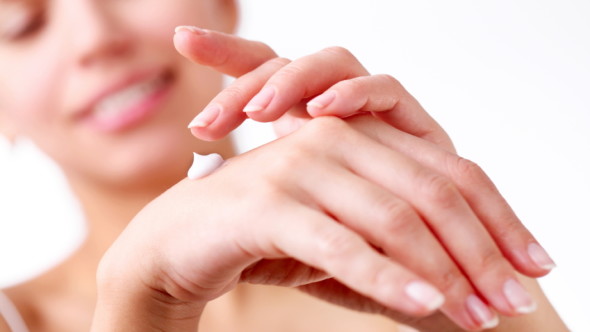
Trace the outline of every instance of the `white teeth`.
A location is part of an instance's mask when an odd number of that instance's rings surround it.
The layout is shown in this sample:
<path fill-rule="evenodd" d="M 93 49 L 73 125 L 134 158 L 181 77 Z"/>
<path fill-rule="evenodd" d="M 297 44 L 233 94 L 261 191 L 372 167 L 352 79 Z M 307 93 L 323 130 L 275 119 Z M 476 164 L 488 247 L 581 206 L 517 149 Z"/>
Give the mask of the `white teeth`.
<path fill-rule="evenodd" d="M 125 89 L 112 94 L 102 99 L 95 107 L 93 115 L 99 119 L 106 119 L 114 117 L 125 111 L 127 108 L 136 103 L 155 91 L 160 88 L 160 87 L 165 81 L 160 77 L 151 80 L 138 83 Z"/>

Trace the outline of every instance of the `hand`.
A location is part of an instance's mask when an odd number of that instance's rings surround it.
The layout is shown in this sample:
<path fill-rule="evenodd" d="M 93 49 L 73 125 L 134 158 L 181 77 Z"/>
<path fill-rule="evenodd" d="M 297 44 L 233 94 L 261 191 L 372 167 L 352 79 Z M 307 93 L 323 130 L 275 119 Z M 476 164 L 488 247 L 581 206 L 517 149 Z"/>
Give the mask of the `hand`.
<path fill-rule="evenodd" d="M 407 131 L 434 141 L 448 150 L 454 151 L 446 134 L 426 113 L 414 99 L 400 86 L 393 90 L 397 82 L 385 76 L 377 77 L 364 77 L 338 82 L 344 77 L 354 77 L 367 74 L 357 60 L 344 50 L 336 48 L 326 50 L 317 54 L 300 59 L 292 63 L 284 59 L 263 60 L 276 56 L 267 45 L 248 41 L 235 37 L 208 31 L 195 34 L 180 30 L 175 39 L 177 48 L 188 57 L 203 64 L 210 65 L 223 72 L 236 76 L 248 72 L 217 97 L 210 105 L 217 106 L 216 118 L 200 117 L 208 121 L 207 125 L 193 128 L 193 133 L 201 135 L 216 131 L 215 125 L 227 123 L 223 119 L 245 118 L 241 108 L 253 109 L 251 97 L 265 85 L 273 86 L 275 94 L 279 85 L 287 98 L 279 98 L 278 104 L 283 106 L 274 107 L 277 114 L 273 114 L 271 104 L 262 112 L 255 112 L 256 116 L 269 112 L 271 118 L 280 115 L 294 103 L 297 116 L 303 116 L 300 100 L 323 84 L 330 90 L 349 92 L 335 95 L 345 98 L 336 98 L 329 106 L 337 106 L 331 114 L 346 116 L 361 110 L 368 105 L 374 104 L 374 100 L 393 100 L 394 108 L 383 107 L 373 107 L 372 111 L 381 111 L 390 116 L 388 122 L 399 127 L 407 127 Z M 531 275 L 546 273 L 547 269 L 539 272 L 539 266 L 533 263 L 527 252 L 526 258 L 514 264 Z M 314 114 L 314 107 L 308 107 L 307 112 Z M 391 121 L 393 114 L 398 116 L 397 121 Z M 392 98 L 387 94 L 393 94 L 402 97 Z M 515 217 L 511 220 L 522 227 Z M 271 103 L 275 103 L 278 96 L 274 96 Z M 508 256 L 515 257 L 514 253 L 508 252 Z M 307 91 L 298 100 L 303 90 Z M 333 64 L 342 64 L 341 68 Z M 504 249 L 510 245 L 505 243 Z"/>
<path fill-rule="evenodd" d="M 388 75 L 377 75 L 369 76 L 368 72 L 352 54 L 343 48 L 333 47 L 293 61 L 278 57 L 270 47 L 265 44 L 213 31 L 185 27 L 177 30 L 174 38 L 175 46 L 180 53 L 197 63 L 211 67 L 221 72 L 238 78 L 209 103 L 191 124 L 193 134 L 202 139 L 215 140 L 223 137 L 238 126 L 248 116 L 257 121 L 275 121 L 278 134 L 282 136 L 294 130 L 311 117 L 330 115 L 346 117 L 356 114 L 372 112 L 375 116 L 401 130 L 433 142 L 450 151 L 455 151 L 452 143 L 445 131 L 428 114 L 397 80 Z"/>
<path fill-rule="evenodd" d="M 348 52 L 340 48 L 331 48 L 291 62 L 285 59 L 276 58 L 276 54 L 267 45 L 212 31 L 200 31 L 194 33 L 190 30 L 180 29 L 175 37 L 175 44 L 178 50 L 192 60 L 210 66 L 224 73 L 240 77 L 229 87 L 220 93 L 210 104 L 222 111 L 213 119 L 208 117 L 205 111 L 204 117 L 208 125 L 194 127 L 192 132 L 201 137 L 213 134 L 226 134 L 227 128 L 224 124 L 230 123 L 229 119 L 244 119 L 242 108 L 253 109 L 252 97 L 264 86 L 271 87 L 277 95 L 265 109 L 249 114 L 257 120 L 273 120 L 291 108 L 290 113 L 307 121 L 306 114 L 319 115 L 330 114 L 344 117 L 361 111 L 371 111 L 391 125 L 416 136 L 424 138 L 449 151 L 454 151 L 452 144 L 443 129 L 431 118 L 411 95 L 394 79 L 385 75 L 370 76 L 359 62 Z M 542 255 L 536 247 L 517 254 L 510 246 L 511 239 L 497 234 L 508 233 L 500 227 L 522 228 L 520 223 L 511 211 L 509 218 L 482 216 L 497 238 L 506 238 L 500 245 L 504 252 L 521 272 L 531 276 L 541 276 L 550 266 L 550 260 L 542 263 L 542 258 L 535 264 L 530 258 L 531 253 L 536 259 Z M 466 160 L 460 159 L 466 173 L 457 176 L 469 177 L 469 173 L 484 174 L 477 166 Z M 330 94 L 337 96 L 330 104 L 320 110 L 313 104 L 326 104 L 316 101 Z M 397 145 L 400 150 L 419 161 L 426 156 L 416 154 L 414 150 Z M 309 103 L 306 109 L 302 109 L 302 100 L 316 94 L 321 94 Z M 505 222 L 494 226 L 494 218 L 507 220 L 516 226 L 511 226 Z M 396 139 L 385 137 L 381 140 L 385 142 Z M 480 190 L 472 187 L 471 191 Z"/>
<path fill-rule="evenodd" d="M 199 181 L 183 181 L 150 204 L 134 219 L 103 260 L 99 279 L 108 301 L 114 301 L 133 288 L 128 285 L 141 285 L 149 299 L 196 311 L 208 301 L 231 289 L 240 281 L 313 288 L 313 284 L 332 278 L 365 299 L 355 305 L 359 310 L 367 307 L 366 301 L 413 317 L 430 313 L 440 305 L 438 293 L 427 280 L 443 291 L 447 300 L 441 310 L 456 323 L 466 329 L 477 329 L 495 318 L 485 303 L 489 303 L 504 315 L 514 315 L 532 303 L 525 293 L 506 294 L 507 285 L 522 292 L 513 269 L 495 244 L 510 243 L 516 255 L 507 257 L 521 259 L 534 274 L 543 274 L 547 271 L 535 265 L 525 250 L 535 240 L 521 225 L 484 174 L 471 164 L 434 145 L 367 117 L 356 117 L 343 121 L 328 116 L 312 121 L 293 134 L 231 160 L 215 173 Z M 318 287 L 313 293 L 321 297 L 344 302 L 351 295 L 340 288 Z M 497 233 L 506 223 L 512 226 L 513 234 Z M 413 153 L 422 158 L 419 162 L 409 157 Z M 483 227 L 493 221 L 490 233 Z M 468 173 L 460 171 L 468 164 Z"/>

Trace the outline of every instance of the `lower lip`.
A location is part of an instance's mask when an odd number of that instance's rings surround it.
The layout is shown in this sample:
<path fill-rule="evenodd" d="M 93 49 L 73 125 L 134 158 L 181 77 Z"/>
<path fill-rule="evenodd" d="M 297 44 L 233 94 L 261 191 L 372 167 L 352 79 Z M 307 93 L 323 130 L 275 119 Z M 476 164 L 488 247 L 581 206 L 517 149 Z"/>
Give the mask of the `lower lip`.
<path fill-rule="evenodd" d="M 100 132 L 118 132 L 130 129 L 142 123 L 154 115 L 168 95 L 171 91 L 172 79 L 168 79 L 159 89 L 145 96 L 140 100 L 123 110 L 115 116 L 104 118 L 100 118 L 96 117 L 91 114 L 84 119 L 84 123 L 93 129 Z"/>

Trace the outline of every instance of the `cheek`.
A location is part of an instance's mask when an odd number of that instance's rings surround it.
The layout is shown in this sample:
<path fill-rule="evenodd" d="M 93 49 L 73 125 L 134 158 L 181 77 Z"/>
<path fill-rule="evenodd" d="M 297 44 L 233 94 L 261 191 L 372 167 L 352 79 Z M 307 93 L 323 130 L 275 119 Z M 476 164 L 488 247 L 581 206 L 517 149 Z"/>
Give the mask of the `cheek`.
<path fill-rule="evenodd" d="M 55 64 L 53 53 L 49 47 L 42 47 L 43 52 L 29 51 L 22 54 L 11 54 L 0 58 L 2 77 L 2 106 L 10 115 L 12 120 L 22 135 L 29 136 L 41 130 L 50 130 L 50 124 L 54 122 L 57 111 L 57 99 L 60 76 L 59 69 Z"/>
<path fill-rule="evenodd" d="M 142 54 L 154 60 L 174 64 L 177 70 L 178 86 L 179 93 L 175 99 L 179 104 L 174 105 L 175 112 L 186 121 L 188 110 L 188 121 L 218 93 L 221 87 L 221 75 L 207 68 L 195 64 L 180 55 L 175 49 L 173 43 L 174 29 L 180 25 L 195 25 L 213 29 L 222 29 L 218 19 L 221 12 L 216 0 L 178 0 L 172 1 L 150 0 L 141 1 L 125 1 L 119 2 L 118 6 L 126 6 L 126 8 L 119 8 L 118 13 L 127 13 L 122 19 L 132 31 L 133 36 L 138 40 L 138 44 Z M 130 11 L 136 15 L 129 15 Z"/>
<path fill-rule="evenodd" d="M 171 46 L 174 28 L 180 25 L 194 25 L 215 30 L 221 30 L 225 28 L 220 22 L 222 22 L 220 15 L 223 15 L 222 11 L 217 2 L 220 0 L 176 0 L 172 1 L 152 0 L 145 0 L 141 1 L 136 1 L 120 2 L 120 6 L 129 6 L 119 13 L 126 13 L 133 12 L 135 15 L 126 15 L 125 21 L 134 20 L 136 26 L 141 28 L 141 32 L 166 41 Z"/>

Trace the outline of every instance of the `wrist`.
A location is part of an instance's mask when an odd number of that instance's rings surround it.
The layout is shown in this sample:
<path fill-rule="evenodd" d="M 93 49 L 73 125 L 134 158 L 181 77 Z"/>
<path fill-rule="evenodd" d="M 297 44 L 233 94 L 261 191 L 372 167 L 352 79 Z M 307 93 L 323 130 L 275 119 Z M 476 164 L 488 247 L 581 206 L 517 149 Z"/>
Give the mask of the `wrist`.
<path fill-rule="evenodd" d="M 147 292 L 129 292 L 128 288 L 124 292 L 112 290 L 107 291 L 103 289 L 99 291 L 91 332 L 107 331 L 197 331 L 201 315 L 205 307 L 194 303 L 183 302 L 173 299 L 166 294 L 157 291 Z"/>
<path fill-rule="evenodd" d="M 193 332 L 197 331 L 200 318 L 206 303 L 181 300 L 173 296 L 160 287 L 154 282 L 150 284 L 149 280 L 157 280 L 159 276 L 137 268 L 129 259 L 125 260 L 120 258 L 130 255 L 114 255 L 110 249 L 100 262 L 97 274 L 97 300 L 91 332 L 104 331 L 189 331 Z M 153 279 L 146 276 L 154 275 Z"/>

